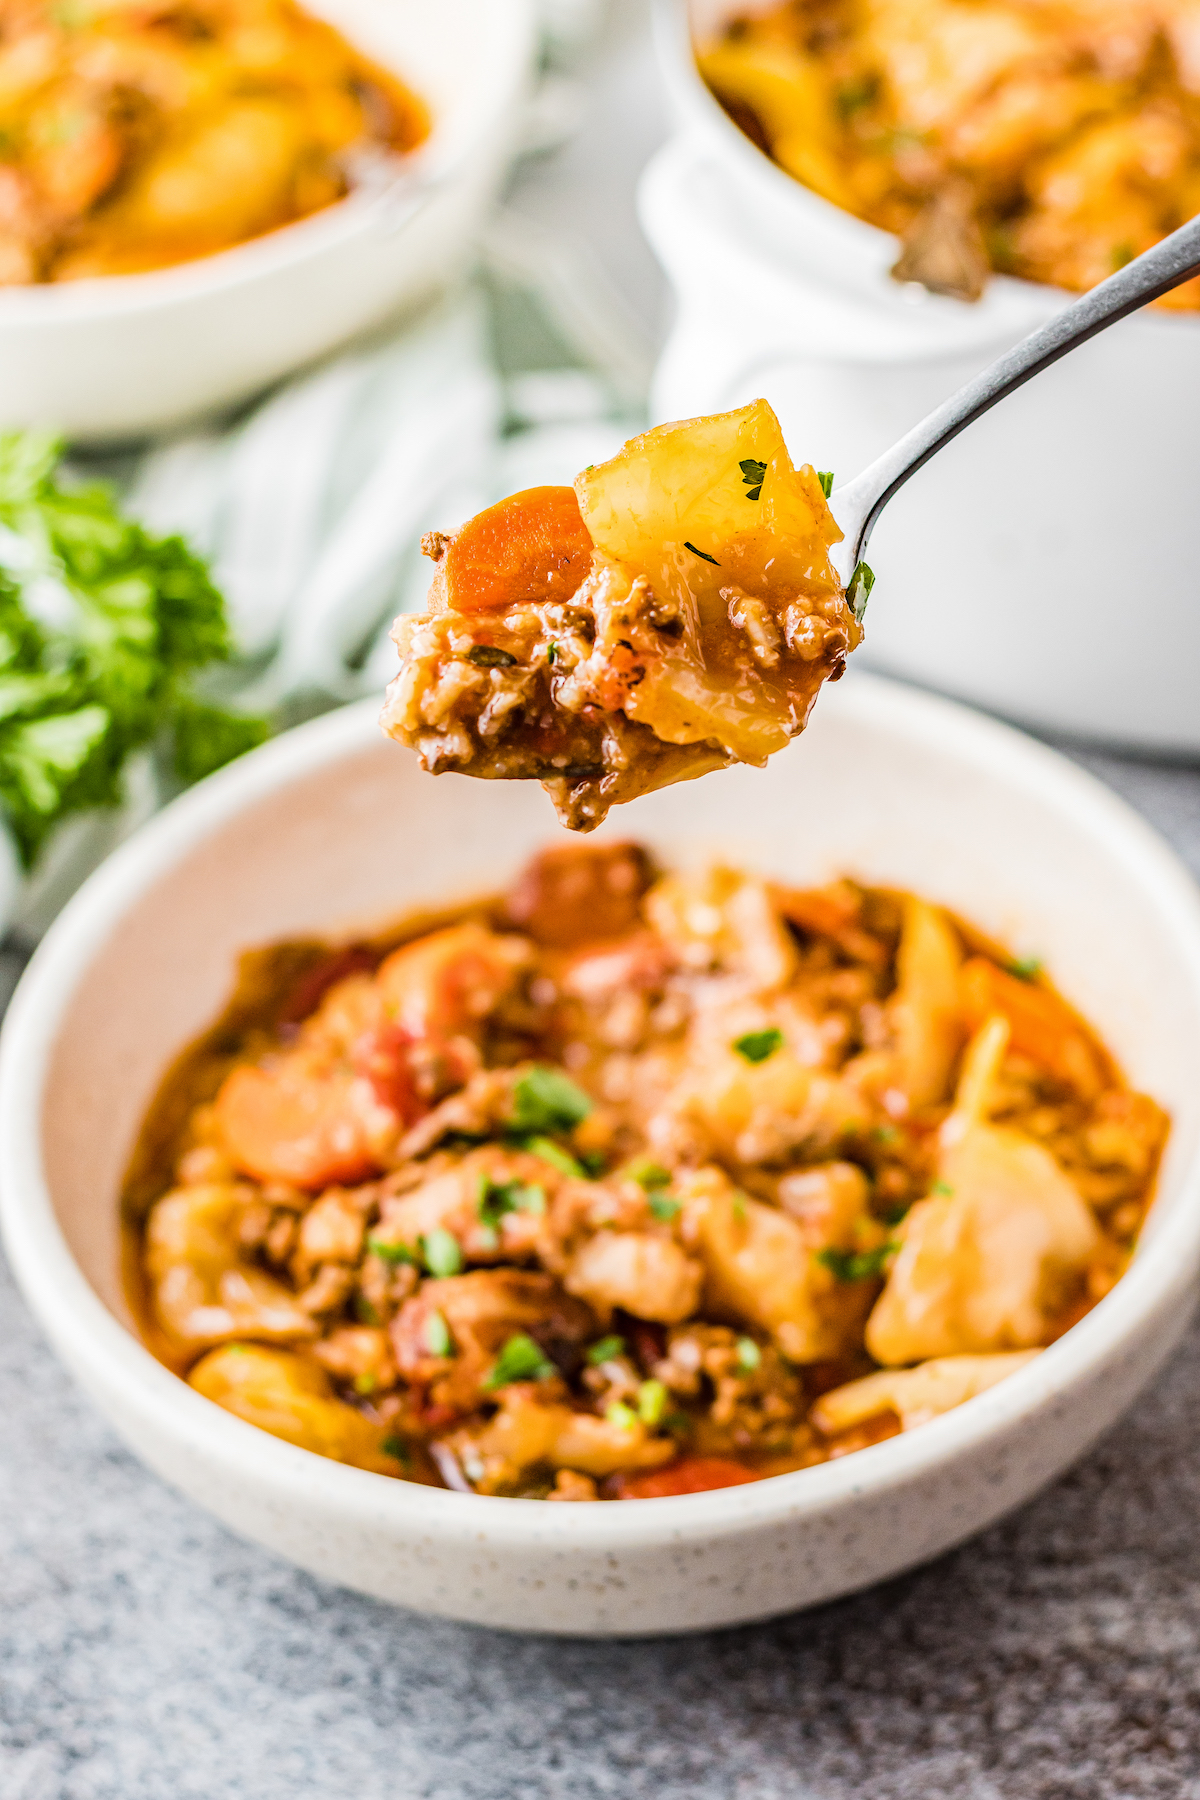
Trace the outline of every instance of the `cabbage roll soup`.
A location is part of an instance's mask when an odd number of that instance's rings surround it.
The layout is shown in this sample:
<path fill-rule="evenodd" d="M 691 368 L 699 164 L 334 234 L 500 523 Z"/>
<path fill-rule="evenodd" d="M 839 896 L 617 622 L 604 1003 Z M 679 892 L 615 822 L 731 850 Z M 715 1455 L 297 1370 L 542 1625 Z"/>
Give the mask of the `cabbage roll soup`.
<path fill-rule="evenodd" d="M 594 1503 L 690 1494 L 803 1469 L 913 1429 L 1006 1378 L 1074 1325 L 1122 1276 L 1150 1198 L 1169 1121 L 1153 1099 L 1130 1090 L 1106 1049 L 1033 961 L 1019 961 L 929 899 L 846 880 L 800 889 L 728 866 L 672 873 L 633 843 L 547 849 L 498 898 L 358 944 L 288 943 L 248 955 L 226 1012 L 170 1069 L 145 1122 L 125 1192 L 130 1284 L 147 1343 L 199 1395 L 292 1444 L 379 1475 L 483 1495 Z"/>

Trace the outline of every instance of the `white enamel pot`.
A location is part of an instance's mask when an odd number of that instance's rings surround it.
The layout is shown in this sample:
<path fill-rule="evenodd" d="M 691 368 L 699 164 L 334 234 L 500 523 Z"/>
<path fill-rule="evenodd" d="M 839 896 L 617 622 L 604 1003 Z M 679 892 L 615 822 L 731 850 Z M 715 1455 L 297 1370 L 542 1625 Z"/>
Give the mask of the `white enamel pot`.
<path fill-rule="evenodd" d="M 889 506 L 872 539 L 870 560 L 878 579 L 867 620 L 866 660 L 1040 728 L 1167 753 L 1200 753 L 1200 512 L 1194 492 L 1200 459 L 1200 316 L 1148 311 L 1115 326 L 1015 394 L 934 459 Z M 675 289 L 677 315 L 654 380 L 653 415 L 665 419 L 734 407 L 763 394 L 780 415 L 794 458 L 849 479 L 972 375 L 1071 299 L 1059 290 L 996 276 L 978 305 L 963 304 L 890 279 L 898 240 L 822 200 L 772 163 L 726 116 L 695 71 L 686 0 L 659 0 L 657 39 L 679 130 L 646 171 L 641 190 L 641 221 Z M 702 34 L 740 7 L 722 0 L 693 0 L 693 27 Z"/>

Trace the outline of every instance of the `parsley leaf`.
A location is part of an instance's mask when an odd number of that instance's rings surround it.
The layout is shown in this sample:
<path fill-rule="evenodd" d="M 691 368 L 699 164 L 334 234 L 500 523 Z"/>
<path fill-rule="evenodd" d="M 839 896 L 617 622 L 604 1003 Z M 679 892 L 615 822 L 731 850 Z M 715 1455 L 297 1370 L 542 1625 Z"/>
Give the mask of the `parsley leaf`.
<path fill-rule="evenodd" d="M 748 458 L 739 462 L 742 478 L 747 488 L 746 499 L 756 502 L 760 496 L 767 469 L 766 462 Z"/>
<path fill-rule="evenodd" d="M 714 566 L 721 566 L 714 557 L 698 548 L 693 544 L 685 540 L 684 547 L 703 560 Z"/>
<path fill-rule="evenodd" d="M 1009 972 L 1021 980 L 1028 982 L 1033 982 L 1041 972 L 1044 966 L 1041 958 L 1036 956 L 1013 959 L 1009 965 Z"/>
<path fill-rule="evenodd" d="M 834 473 L 827 472 L 818 472 L 817 478 L 825 498 L 829 500 L 834 484 Z"/>
<path fill-rule="evenodd" d="M 486 668 L 509 667 L 517 665 L 517 657 L 497 646 L 479 644 L 472 647 L 467 653 L 466 660 L 477 666 Z"/>
<path fill-rule="evenodd" d="M 516 1131 L 543 1134 L 569 1131 L 589 1116 L 593 1108 L 592 1100 L 561 1071 L 544 1065 L 534 1065 L 516 1083 L 513 1090 L 514 1109 L 511 1124 Z"/>
<path fill-rule="evenodd" d="M 669 1171 L 661 1165 L 648 1158 L 639 1158 L 628 1166 L 626 1173 L 649 1193 L 655 1189 L 669 1187 L 672 1178 Z"/>
<path fill-rule="evenodd" d="M 663 1383 L 656 1379 L 647 1379 L 640 1384 L 637 1394 L 637 1414 L 643 1423 L 651 1427 L 656 1426 L 660 1421 L 664 1412 L 668 1398 L 668 1391 Z"/>
<path fill-rule="evenodd" d="M 842 84 L 836 91 L 834 97 L 836 110 L 843 120 L 847 120 L 875 99 L 879 90 L 879 78 L 873 73 L 868 73 Z"/>
<path fill-rule="evenodd" d="M 453 1341 L 450 1329 L 444 1316 L 439 1310 L 431 1313 L 426 1323 L 424 1335 L 426 1349 L 429 1355 L 438 1358 L 449 1358 L 453 1353 Z"/>
<path fill-rule="evenodd" d="M 223 602 L 203 563 L 179 537 L 157 538 L 123 514 L 105 485 L 68 486 L 59 479 L 60 441 L 48 433 L 0 432 L 0 804 L 26 865 L 31 867 L 50 832 L 69 814 L 120 803 L 123 769 L 132 752 L 153 745 L 185 783 L 211 771 L 266 736 L 266 723 L 201 703 L 191 690 L 196 671 L 229 658 L 233 649 Z"/>
<path fill-rule="evenodd" d="M 588 1363 L 593 1366 L 598 1366 L 623 1354 L 625 1347 L 625 1339 L 615 1334 L 604 1337 L 591 1346 L 586 1353 Z"/>
<path fill-rule="evenodd" d="M 733 1042 L 732 1048 L 747 1061 L 753 1064 L 762 1063 L 780 1049 L 783 1043 L 783 1037 L 779 1028 L 771 1027 L 759 1031 L 746 1033 Z"/>
<path fill-rule="evenodd" d="M 418 1258 L 414 1251 L 406 1244 L 389 1240 L 373 1233 L 367 1237 L 367 1248 L 373 1254 L 381 1258 L 384 1262 L 394 1265 L 406 1264 L 418 1266 Z"/>
<path fill-rule="evenodd" d="M 505 1183 L 496 1183 L 485 1175 L 481 1175 L 477 1203 L 477 1214 L 484 1225 L 496 1228 L 506 1214 L 514 1212 L 544 1213 L 546 1209 L 546 1194 L 541 1186 L 513 1180 Z"/>
<path fill-rule="evenodd" d="M 745 1372 L 751 1372 L 759 1367 L 761 1360 L 761 1350 L 756 1341 L 748 1337 L 741 1337 L 736 1344 L 738 1367 Z"/>
<path fill-rule="evenodd" d="M 660 1192 L 655 1192 L 650 1195 L 648 1203 L 649 1209 L 653 1217 L 660 1222 L 670 1222 L 679 1214 L 681 1207 L 679 1202 L 665 1196 Z"/>
<path fill-rule="evenodd" d="M 845 595 L 857 622 L 861 623 L 864 616 L 869 598 L 875 582 L 875 576 L 869 565 L 860 560 L 854 570 Z"/>
<path fill-rule="evenodd" d="M 828 1248 L 816 1252 L 816 1260 L 833 1273 L 836 1279 L 843 1282 L 853 1282 L 882 1275 L 895 1250 L 895 1245 L 888 1241 L 872 1250 L 863 1252 L 857 1252 Z"/>
<path fill-rule="evenodd" d="M 566 1150 L 552 1140 L 541 1135 L 518 1139 L 520 1146 L 563 1174 L 578 1179 L 586 1179 L 587 1172 L 581 1163 Z"/>
<path fill-rule="evenodd" d="M 483 1385 L 491 1391 L 515 1382 L 549 1379 L 558 1373 L 556 1367 L 546 1356 L 540 1345 L 525 1333 L 516 1333 L 508 1339 Z"/>
<path fill-rule="evenodd" d="M 445 1229 L 438 1228 L 422 1236 L 420 1241 L 424 1262 L 430 1274 L 436 1278 L 447 1278 L 457 1274 L 463 1269 L 463 1256 L 460 1244 L 455 1236 Z"/>
<path fill-rule="evenodd" d="M 408 1446 L 404 1439 L 396 1435 L 389 1435 L 382 1440 L 380 1447 L 384 1454 L 393 1458 L 398 1461 L 404 1466 L 411 1466 L 411 1457 Z"/>

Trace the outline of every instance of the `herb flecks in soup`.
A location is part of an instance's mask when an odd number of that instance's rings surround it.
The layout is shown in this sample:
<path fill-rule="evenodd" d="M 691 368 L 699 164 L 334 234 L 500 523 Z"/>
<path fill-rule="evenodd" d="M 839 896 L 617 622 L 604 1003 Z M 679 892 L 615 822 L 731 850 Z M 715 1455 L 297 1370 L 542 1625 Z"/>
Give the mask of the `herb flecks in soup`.
<path fill-rule="evenodd" d="M 500 900 L 396 946 L 284 946 L 252 962 L 226 1018 L 171 1072 L 147 1123 L 128 1190 L 147 1335 L 161 1357 L 214 1403 L 305 1449 L 387 1475 L 486 1494 L 587 1502 L 686 1494 L 804 1468 L 914 1428 L 1002 1379 L 1075 1323 L 1122 1275 L 1148 1202 L 1168 1121 L 1154 1101 L 1129 1089 L 1095 1035 L 1043 978 L 925 899 L 850 882 L 799 890 L 730 868 L 662 875 L 636 845 L 552 849 L 535 860 Z"/>

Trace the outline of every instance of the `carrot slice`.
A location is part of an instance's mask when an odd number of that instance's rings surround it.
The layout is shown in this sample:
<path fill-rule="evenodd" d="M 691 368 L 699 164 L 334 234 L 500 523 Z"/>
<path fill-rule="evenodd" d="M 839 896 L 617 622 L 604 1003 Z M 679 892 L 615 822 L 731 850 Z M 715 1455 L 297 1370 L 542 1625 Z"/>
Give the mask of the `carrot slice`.
<path fill-rule="evenodd" d="M 688 1456 L 683 1458 L 663 1469 L 636 1475 L 623 1475 L 618 1478 L 618 1498 L 624 1500 L 674 1496 L 706 1492 L 759 1480 L 758 1475 L 734 1459 L 719 1457 Z"/>
<path fill-rule="evenodd" d="M 535 600 L 567 602 L 587 577 L 595 550 L 572 487 L 546 486 L 520 491 L 470 519 L 451 539 L 443 561 L 447 598 L 452 610 L 465 612 L 499 610 Z"/>
<path fill-rule="evenodd" d="M 287 1182 L 303 1188 L 319 1188 L 337 1182 L 359 1182 L 379 1172 L 379 1165 L 366 1141 L 362 1126 L 349 1107 L 345 1084 L 245 1064 L 233 1070 L 222 1085 L 215 1102 L 219 1128 L 227 1150 L 240 1169 L 261 1180 Z"/>
<path fill-rule="evenodd" d="M 1000 1012 L 1010 1024 L 1010 1049 L 1031 1059 L 1085 1098 L 1094 1097 L 1105 1084 L 1096 1051 L 1067 1004 L 1051 988 L 1025 981 L 1005 972 L 987 958 L 977 957 L 964 964 L 961 977 L 963 1006 L 970 1029 L 974 1032 L 988 1016 Z"/>

